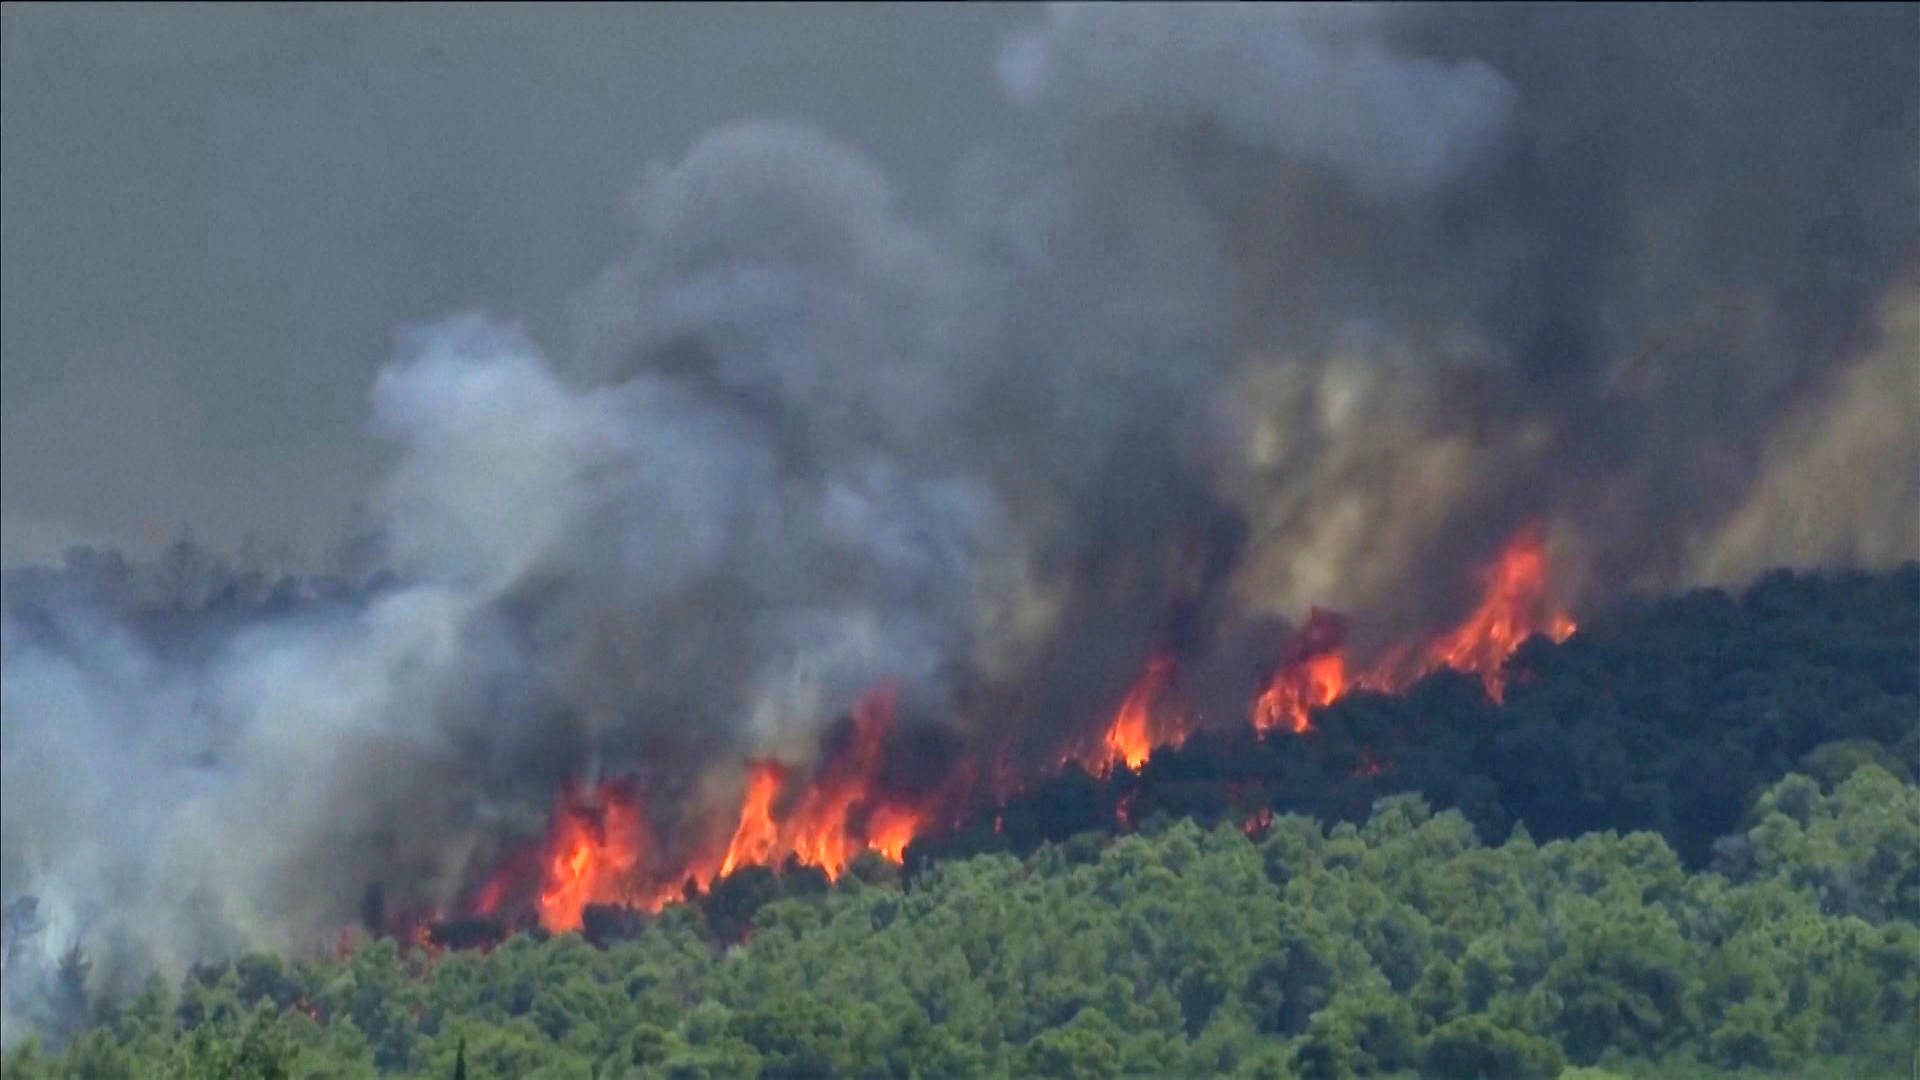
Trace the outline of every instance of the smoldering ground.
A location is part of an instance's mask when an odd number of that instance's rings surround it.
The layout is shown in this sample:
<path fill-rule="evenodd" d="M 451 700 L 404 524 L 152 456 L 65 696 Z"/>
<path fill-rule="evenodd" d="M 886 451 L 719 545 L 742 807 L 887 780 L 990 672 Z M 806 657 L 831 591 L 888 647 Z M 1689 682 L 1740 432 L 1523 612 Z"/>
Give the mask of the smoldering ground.
<path fill-rule="evenodd" d="M 557 360 L 512 325 L 474 315 L 411 331 L 373 389 L 374 430 L 398 455 L 370 502 L 391 584 L 360 599 L 248 620 L 185 658 L 126 628 L 111 605 L 9 598 L 4 665 L 4 892 L 37 897 L 43 929 L 7 955 L 8 1032 L 31 1022 L 52 958 L 85 943 L 103 985 L 241 946 L 305 948 L 354 920 L 369 881 L 394 905 L 445 906 L 542 813 L 563 778 L 640 770 L 672 780 L 667 814 L 690 822 L 753 754 L 806 760 L 827 725 L 879 680 L 899 686 L 907 723 L 940 727 L 974 749 L 1013 745 L 1031 770 L 1109 711 L 1152 652 L 1176 652 L 1189 681 L 1256 679 L 1246 661 L 1313 604 L 1347 609 L 1362 653 L 1458 615 L 1476 563 L 1525 520 L 1550 523 L 1560 601 L 1577 607 L 1626 589 L 1738 578 L 1780 561 L 1877 561 L 1914 556 L 1920 434 L 1912 329 L 1920 112 L 1914 7 L 1715 10 L 1158 8 L 1059 8 L 1007 45 L 998 70 L 1019 122 L 964 162 L 942 212 L 916 221 L 861 152 L 800 122 L 750 120 L 720 128 L 641 176 L 626 211 L 631 253 L 580 293 L 576 343 Z M 1188 693 L 1244 703 L 1253 687 L 1196 685 Z M 1779 532 L 1764 524 L 1799 511 L 1819 525 Z"/>

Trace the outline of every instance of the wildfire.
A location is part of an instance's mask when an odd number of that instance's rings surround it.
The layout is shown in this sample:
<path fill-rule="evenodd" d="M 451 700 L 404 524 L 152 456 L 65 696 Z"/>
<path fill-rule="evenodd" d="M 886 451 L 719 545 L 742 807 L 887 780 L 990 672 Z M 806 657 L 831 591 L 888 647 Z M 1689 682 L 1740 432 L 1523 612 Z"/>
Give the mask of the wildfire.
<path fill-rule="evenodd" d="M 1252 724 L 1261 733 L 1279 729 L 1298 734 L 1312 730 L 1311 709 L 1330 704 L 1355 686 L 1398 691 L 1443 666 L 1479 676 L 1494 701 L 1504 700 L 1506 659 L 1533 633 L 1544 633 L 1556 642 L 1563 641 L 1577 629 L 1572 617 L 1547 605 L 1547 566 L 1545 528 L 1538 522 L 1521 527 L 1503 546 L 1482 574 L 1482 600 L 1460 624 L 1418 649 L 1392 649 L 1374 668 L 1356 677 L 1350 676 L 1344 651 L 1345 623 L 1337 614 L 1316 609 L 1288 647 L 1253 709 Z"/>
<path fill-rule="evenodd" d="M 1264 835 L 1271 825 L 1273 817 L 1273 812 L 1271 808 L 1263 807 L 1243 819 L 1241 826 L 1242 832 L 1250 838 L 1256 839 Z"/>
<path fill-rule="evenodd" d="M 719 878 L 750 866 L 779 866 L 791 860 L 837 878 L 857 855 L 871 849 L 896 862 L 930 817 L 936 794 L 914 798 L 885 794 L 879 785 L 885 742 L 893 721 L 895 698 L 890 688 L 866 694 L 853 711 L 850 737 L 799 785 L 803 772 L 772 758 L 749 763 L 732 832 L 724 847 L 713 846 L 662 865 L 648 859 L 657 854 L 641 801 L 628 783 L 613 780 L 592 786 L 570 785 L 561 796 L 537 860 L 535 910 L 540 924 L 555 933 L 581 928 L 588 905 L 618 905 L 654 912 L 686 894 L 688 884 L 703 891 Z M 493 915 L 514 892 L 516 877 L 526 871 L 511 864 L 481 886 L 470 906 L 478 914 Z"/>
<path fill-rule="evenodd" d="M 747 790 L 742 803 L 739 822 L 718 873 L 723 876 L 747 865 L 763 865 L 771 862 L 779 841 L 779 827 L 772 815 L 772 803 L 786 780 L 787 770 L 776 762 L 759 762 L 751 767 Z"/>
<path fill-rule="evenodd" d="M 649 839 L 639 801 L 617 782 L 606 782 L 591 788 L 574 787 L 565 792 L 553 817 L 541 890 L 537 902 L 540 923 L 551 929 L 577 928 L 588 903 L 621 902 L 653 907 L 666 901 L 640 893 L 634 872 Z"/>
<path fill-rule="evenodd" d="M 854 709 L 854 732 L 849 754 L 829 759 L 816 781 L 805 790 L 779 846 L 788 849 L 801 863 L 824 869 L 830 878 L 838 877 L 852 858 L 867 847 L 864 816 L 870 815 L 877 801 L 870 797 L 881 765 L 884 739 L 892 724 L 895 700 L 890 688 L 866 696 Z"/>
<path fill-rule="evenodd" d="M 1337 613 L 1314 608 L 1307 623 L 1295 637 L 1267 687 L 1256 700 L 1251 723 L 1261 733 L 1277 729 L 1300 735 L 1312 729 L 1310 709 L 1330 704 L 1347 690 L 1349 683 L 1344 653 L 1345 621 Z"/>
<path fill-rule="evenodd" d="M 1567 613 L 1546 608 L 1547 565 L 1544 527 L 1537 522 L 1527 525 L 1509 539 L 1482 576 L 1485 590 L 1480 604 L 1457 628 L 1433 641 L 1425 651 L 1427 661 L 1423 674 L 1442 666 L 1480 675 L 1492 699 L 1503 701 L 1505 682 L 1503 668 L 1506 660 L 1530 635 L 1541 631 L 1557 642 L 1565 640 L 1577 628 Z"/>
<path fill-rule="evenodd" d="M 1174 672 L 1174 659 L 1166 653 L 1158 653 L 1149 660 L 1146 669 L 1126 695 L 1098 745 L 1077 756 L 1082 765 L 1093 775 L 1107 776 L 1117 764 L 1124 762 L 1129 768 L 1137 770 L 1146 763 L 1154 749 L 1163 745 L 1176 745 L 1185 739 L 1184 725 L 1156 724 L 1155 710 Z M 1074 760 L 1076 755 L 1069 754 L 1065 760 Z"/>
<path fill-rule="evenodd" d="M 617 905 L 651 912 L 747 867 L 811 866 L 836 879 L 861 852 L 873 851 L 895 862 L 960 789 L 978 798 L 982 784 L 1003 799 L 1019 782 L 1004 745 L 990 761 L 963 760 L 950 769 L 939 791 L 890 791 L 882 776 L 897 701 L 891 687 L 879 687 L 862 698 L 814 768 L 769 758 L 745 762 L 735 813 L 713 816 L 711 837 L 694 837 L 676 854 L 655 843 L 639 789 L 629 779 L 569 785 L 561 792 L 543 844 L 506 864 L 474 893 L 469 911 L 491 917 L 510 904 L 526 902 L 542 926 L 556 932 L 579 929 L 591 905 Z M 1316 608 L 1290 642 L 1253 706 L 1250 720 L 1257 732 L 1311 733 L 1313 712 L 1358 687 L 1399 690 L 1442 666 L 1478 675 L 1496 701 L 1505 691 L 1504 663 L 1533 632 L 1562 641 L 1575 630 L 1574 620 L 1547 604 L 1545 529 L 1531 524 L 1515 533 L 1482 572 L 1482 598 L 1462 622 L 1423 645 L 1398 648 L 1365 671 L 1354 671 L 1345 652 L 1346 622 L 1338 613 Z M 1119 764 L 1141 768 L 1155 749 L 1183 742 L 1190 724 L 1163 701 L 1176 672 L 1175 658 L 1165 652 L 1153 655 L 1098 738 L 1060 758 L 1105 777 Z M 1265 831 L 1272 812 L 1257 808 L 1241 825 L 1252 836 Z M 1367 755 L 1355 772 L 1363 778 L 1381 773 L 1388 764 Z M 1131 820 L 1133 791 L 1126 793 L 1115 810 L 1123 827 Z"/>
<path fill-rule="evenodd" d="M 925 825 L 930 815 L 924 809 L 888 803 L 875 808 L 868 820 L 865 830 L 865 840 L 868 848 L 895 862 L 902 862 L 906 848 Z"/>

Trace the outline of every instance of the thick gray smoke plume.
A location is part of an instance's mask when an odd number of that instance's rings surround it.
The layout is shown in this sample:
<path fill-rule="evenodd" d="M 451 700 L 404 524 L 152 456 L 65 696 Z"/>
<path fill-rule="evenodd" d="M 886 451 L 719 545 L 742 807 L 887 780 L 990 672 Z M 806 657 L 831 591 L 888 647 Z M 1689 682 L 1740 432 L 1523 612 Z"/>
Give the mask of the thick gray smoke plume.
<path fill-rule="evenodd" d="M 889 679 L 903 691 L 903 723 L 932 725 L 1035 769 L 1110 710 L 1149 654 L 1169 649 L 1226 723 L 1239 722 L 1257 675 L 1229 662 L 1314 603 L 1351 609 L 1363 650 L 1458 616 L 1474 565 L 1525 520 L 1551 525 L 1561 599 L 1573 603 L 1624 587 L 1736 578 L 1780 559 L 1882 561 L 1916 554 L 1914 292 L 1895 290 L 1920 235 L 1915 9 L 1174 9 L 1130 5 L 1058 11 L 1007 47 L 999 68 L 1022 125 L 969 158 L 938 221 L 911 222 L 861 153 L 800 124 L 747 122 L 719 129 L 643 177 L 630 204 L 631 254 L 581 295 L 579 346 L 557 364 L 513 327 L 475 315 L 416 330 L 372 391 L 376 431 L 400 456 L 370 503 L 388 583 L 324 602 L 265 604 L 234 625 L 123 619 L 125 606 L 47 588 L 10 589 L 4 635 L 3 892 L 37 897 L 39 931 L 8 947 L 7 1031 L 31 1022 L 61 953 L 84 943 L 103 982 L 240 946 L 310 946 L 356 918 L 370 881 L 392 906 L 444 907 L 530 828 L 566 777 L 644 771 L 669 848 L 733 796 L 747 755 L 804 759 L 865 688 Z"/>

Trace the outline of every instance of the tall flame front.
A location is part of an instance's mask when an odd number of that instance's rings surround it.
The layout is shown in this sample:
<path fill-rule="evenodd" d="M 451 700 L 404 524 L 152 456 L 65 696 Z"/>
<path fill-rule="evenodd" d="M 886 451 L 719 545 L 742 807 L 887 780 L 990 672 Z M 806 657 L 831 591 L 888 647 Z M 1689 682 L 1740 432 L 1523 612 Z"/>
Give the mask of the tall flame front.
<path fill-rule="evenodd" d="M 691 853 L 668 859 L 652 835 L 639 791 L 622 780 L 569 786 L 562 792 L 537 857 L 509 862 L 477 891 L 471 910 L 494 915 L 533 866 L 537 921 L 552 932 L 579 929 L 589 905 L 614 905 L 653 911 L 742 869 L 799 864 L 838 878 L 863 851 L 900 862 L 909 843 L 929 825 L 954 791 L 907 793 L 887 790 L 880 781 L 897 702 L 890 686 L 866 693 L 853 710 L 848 735 L 811 769 L 771 758 L 746 762 L 730 826 L 715 822 L 711 842 L 691 844 Z M 1576 629 L 1571 617 L 1548 604 L 1546 533 L 1533 523 L 1514 534 L 1482 572 L 1481 600 L 1461 622 L 1420 645 L 1394 649 L 1364 671 L 1354 671 L 1345 650 L 1346 622 L 1339 614 L 1316 608 L 1285 648 L 1251 710 L 1250 723 L 1260 735 L 1312 733 L 1314 710 L 1330 704 L 1357 687 L 1396 691 L 1443 667 L 1477 675 L 1494 701 L 1506 692 L 1505 662 L 1535 632 L 1561 642 Z M 1104 776 L 1121 764 L 1138 771 L 1156 749 L 1181 743 L 1192 728 L 1190 718 L 1167 710 L 1165 700 L 1178 668 L 1172 654 L 1155 653 L 1098 736 L 1059 758 Z M 962 766 L 948 771 L 950 780 L 969 780 L 980 771 Z M 1385 767 L 1372 762 L 1368 776 Z"/>

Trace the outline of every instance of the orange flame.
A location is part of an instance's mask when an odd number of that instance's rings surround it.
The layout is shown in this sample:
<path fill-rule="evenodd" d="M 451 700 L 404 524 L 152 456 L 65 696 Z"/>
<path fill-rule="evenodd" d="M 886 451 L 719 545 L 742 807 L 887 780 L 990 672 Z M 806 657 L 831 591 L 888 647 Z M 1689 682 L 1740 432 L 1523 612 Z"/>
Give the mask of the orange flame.
<path fill-rule="evenodd" d="M 939 792 L 916 797 L 894 796 L 879 788 L 885 741 L 893 723 L 895 700 L 890 687 L 868 693 L 853 710 L 850 738 L 814 771 L 805 787 L 789 792 L 797 771 L 771 758 L 749 763 L 735 824 L 724 850 L 714 845 L 675 862 L 669 873 L 645 862 L 653 847 L 640 800 L 619 782 L 603 783 L 590 790 L 573 786 L 564 791 L 539 856 L 537 912 L 541 925 L 556 933 L 580 928 L 588 905 L 614 904 L 656 911 L 683 895 L 689 881 L 695 889 L 708 889 L 716 879 L 749 866 L 777 866 L 791 859 L 837 878 L 860 852 L 871 850 L 897 862 L 931 816 Z M 503 871 L 483 885 L 472 906 L 481 913 L 492 913 L 511 887 L 509 872 Z"/>
<path fill-rule="evenodd" d="M 655 845 L 639 794 L 628 782 L 564 787 L 542 846 L 505 865 L 475 893 L 470 909 L 491 916 L 512 897 L 529 898 L 542 926 L 557 932 L 578 929 L 590 904 L 616 904 L 652 911 L 752 865 L 778 868 L 790 860 L 838 878 L 860 853 L 870 850 L 896 862 L 960 786 L 972 791 L 981 778 L 1002 800 L 1018 786 L 1018 775 L 1003 745 L 982 776 L 971 762 L 951 770 L 939 791 L 912 793 L 893 792 L 881 781 L 896 701 L 890 686 L 867 693 L 855 707 L 844 737 L 811 771 L 772 758 L 747 762 L 733 825 L 672 854 Z M 1496 701 L 1505 694 L 1504 662 L 1535 631 L 1561 642 L 1576 629 L 1573 620 L 1547 603 L 1545 529 L 1532 523 L 1512 536 L 1482 573 L 1483 597 L 1463 621 L 1421 647 L 1398 647 L 1368 671 L 1354 673 L 1345 654 L 1345 621 L 1335 613 L 1315 608 L 1287 648 L 1252 709 L 1251 724 L 1261 735 L 1278 730 L 1300 735 L 1313 731 L 1312 710 L 1332 703 L 1358 686 L 1398 691 L 1439 666 L 1477 674 Z M 1184 742 L 1191 722 L 1166 710 L 1163 701 L 1175 673 L 1175 660 L 1164 652 L 1151 658 L 1096 742 L 1061 757 L 1106 776 L 1120 763 L 1139 770 L 1158 747 Z M 1267 828 L 1271 813 L 1259 810 L 1242 823 L 1252 833 Z M 1131 792 L 1115 808 L 1122 827 L 1129 827 L 1133 809 Z M 1389 765 L 1366 756 L 1355 774 L 1374 776 Z"/>
<path fill-rule="evenodd" d="M 864 838 L 849 834 L 855 805 L 866 800 L 880 768 L 883 742 L 893 720 L 894 698 L 891 688 L 868 694 L 854 709 L 852 743 L 848 754 L 830 759 L 790 817 L 785 845 L 802 863 L 824 869 L 830 878 L 837 878 L 854 855 L 865 848 Z"/>
<path fill-rule="evenodd" d="M 1182 724 L 1156 725 L 1155 709 L 1174 672 L 1174 661 L 1170 655 L 1161 652 L 1150 659 L 1145 670 L 1123 700 L 1099 744 L 1078 757 L 1089 773 L 1105 777 L 1121 761 L 1136 771 L 1146 763 L 1154 749 L 1162 745 L 1175 745 L 1184 740 L 1185 733 Z"/>
<path fill-rule="evenodd" d="M 755 762 L 750 768 L 748 784 L 742 803 L 739 821 L 719 870 L 720 877 L 747 865 L 764 865 L 772 862 L 779 842 L 779 827 L 772 815 L 773 802 L 786 780 L 787 770 L 776 761 Z"/>
<path fill-rule="evenodd" d="M 633 873 L 646 846 L 646 827 L 639 802 L 615 782 L 605 782 L 590 790 L 575 787 L 563 793 L 550 830 L 543 884 L 537 903 L 541 924 L 554 931 L 579 927 L 586 905 L 598 902 L 634 902 L 639 900 Z"/>
<path fill-rule="evenodd" d="M 1312 730 L 1310 709 L 1332 703 L 1348 689 L 1349 681 L 1343 647 L 1345 632 L 1344 620 L 1335 613 L 1314 607 L 1307 622 L 1288 647 L 1287 656 L 1255 703 L 1251 724 L 1261 733 L 1279 729 L 1300 735 Z"/>
<path fill-rule="evenodd" d="M 1577 627 L 1566 612 L 1550 608 L 1546 600 L 1548 566 L 1545 527 L 1536 521 L 1520 528 L 1503 546 L 1481 575 L 1484 587 L 1481 601 L 1461 623 L 1416 651 L 1402 646 L 1389 651 L 1368 673 L 1350 677 L 1344 650 L 1345 626 L 1339 615 L 1316 608 L 1289 646 L 1254 706 L 1252 722 L 1257 731 L 1283 730 L 1301 735 L 1312 730 L 1311 709 L 1330 704 L 1356 686 L 1398 691 L 1443 666 L 1480 676 L 1493 701 L 1504 700 L 1506 659 L 1533 633 L 1543 632 L 1556 642 L 1564 641 Z"/>
<path fill-rule="evenodd" d="M 1425 651 L 1426 665 L 1421 674 L 1443 666 L 1480 675 L 1493 701 L 1503 701 L 1505 687 L 1504 662 L 1529 636 L 1541 631 L 1558 643 L 1572 634 L 1577 624 L 1564 612 L 1546 606 L 1547 564 L 1544 527 L 1536 521 L 1523 527 L 1505 543 L 1492 564 L 1481 574 L 1485 590 L 1480 604 L 1459 626 L 1430 643 Z"/>
<path fill-rule="evenodd" d="M 1241 826 L 1242 832 L 1250 838 L 1258 840 L 1271 826 L 1273 816 L 1272 808 L 1262 807 L 1243 819 Z"/>
<path fill-rule="evenodd" d="M 867 822 L 865 830 L 865 840 L 868 848 L 879 853 L 889 860 L 897 863 L 903 861 L 906 848 L 924 827 L 930 815 L 925 809 L 888 803 L 883 803 L 874 809 Z"/>

